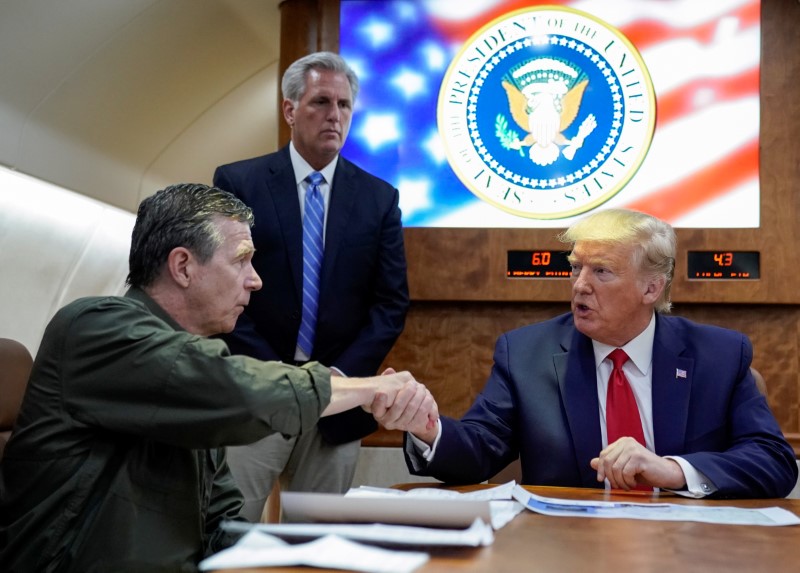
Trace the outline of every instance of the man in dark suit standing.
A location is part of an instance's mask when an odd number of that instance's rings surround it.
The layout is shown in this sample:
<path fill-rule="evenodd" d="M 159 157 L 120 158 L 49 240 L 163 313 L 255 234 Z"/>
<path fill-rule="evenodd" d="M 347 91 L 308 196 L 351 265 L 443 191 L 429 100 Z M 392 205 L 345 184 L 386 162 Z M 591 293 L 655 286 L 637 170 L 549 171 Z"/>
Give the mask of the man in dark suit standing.
<path fill-rule="evenodd" d="M 665 315 L 671 308 L 669 295 L 677 246 L 673 228 L 654 217 L 629 210 L 615 209 L 596 212 L 572 225 L 560 238 L 572 246 L 572 313 L 506 333 L 497 340 L 492 371 L 485 388 L 461 420 L 444 417 L 430 430 L 420 422 L 407 425 L 406 460 L 411 472 L 453 482 L 479 482 L 494 475 L 519 456 L 524 484 L 586 487 L 635 488 L 664 488 L 695 497 L 781 497 L 788 494 L 796 483 L 798 472 L 795 458 L 750 371 L 752 345 L 744 334 Z"/>
<path fill-rule="evenodd" d="M 253 265 L 264 280 L 264 288 L 255 294 L 233 333 L 224 337 L 233 353 L 296 364 L 315 360 L 346 376 L 374 375 L 403 329 L 409 299 L 398 190 L 339 155 L 348 133 L 359 82 L 354 72 L 338 54 L 321 51 L 299 59 L 287 69 L 282 79 L 283 115 L 291 129 L 291 143 L 275 153 L 218 167 L 214 176 L 214 185 L 233 193 L 253 209 L 257 223 L 252 231 L 256 250 Z M 275 479 L 280 479 L 283 490 L 343 492 L 350 488 L 362 438 L 376 429 L 373 417 L 359 408 L 334 416 L 316 426 L 318 431 L 291 438 L 274 433 L 258 443 L 229 450 L 230 467 L 245 497 L 244 516 L 257 521 Z"/>

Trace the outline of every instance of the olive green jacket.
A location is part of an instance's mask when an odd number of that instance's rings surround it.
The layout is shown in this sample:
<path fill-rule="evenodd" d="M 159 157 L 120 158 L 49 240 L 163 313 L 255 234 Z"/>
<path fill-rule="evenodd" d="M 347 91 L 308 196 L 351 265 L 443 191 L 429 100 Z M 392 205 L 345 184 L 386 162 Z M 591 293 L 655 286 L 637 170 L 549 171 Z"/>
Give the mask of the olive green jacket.
<path fill-rule="evenodd" d="M 188 334 L 143 292 L 132 288 L 125 297 L 95 297 L 79 299 L 60 310 L 48 325 L 39 350 L 17 424 L 0 466 L 0 570 L 5 572 L 88 571 L 193 571 L 201 558 L 231 542 L 218 528 L 222 520 L 236 518 L 242 500 L 226 464 L 223 446 L 250 443 L 274 431 L 293 436 L 314 426 L 331 397 L 329 371 L 315 362 L 302 368 L 230 355 L 224 342 Z"/>

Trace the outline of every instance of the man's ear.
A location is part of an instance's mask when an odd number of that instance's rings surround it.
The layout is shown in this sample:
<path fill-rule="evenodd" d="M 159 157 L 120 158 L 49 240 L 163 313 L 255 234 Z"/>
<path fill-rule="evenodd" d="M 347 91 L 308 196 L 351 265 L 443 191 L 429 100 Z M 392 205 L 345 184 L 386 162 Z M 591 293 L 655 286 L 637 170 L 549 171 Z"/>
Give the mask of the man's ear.
<path fill-rule="evenodd" d="M 293 102 L 287 98 L 282 101 L 282 109 L 285 120 L 290 127 L 293 127 L 294 123 L 294 115 L 295 107 Z"/>
<path fill-rule="evenodd" d="M 647 304 L 655 304 L 663 292 L 666 284 L 666 278 L 660 275 L 647 279 L 645 283 L 646 289 L 643 295 L 643 301 Z"/>
<path fill-rule="evenodd" d="M 184 288 L 187 288 L 191 282 L 191 272 L 193 264 L 195 260 L 191 252 L 184 247 L 176 247 L 170 252 L 166 263 L 169 274 L 175 283 Z"/>

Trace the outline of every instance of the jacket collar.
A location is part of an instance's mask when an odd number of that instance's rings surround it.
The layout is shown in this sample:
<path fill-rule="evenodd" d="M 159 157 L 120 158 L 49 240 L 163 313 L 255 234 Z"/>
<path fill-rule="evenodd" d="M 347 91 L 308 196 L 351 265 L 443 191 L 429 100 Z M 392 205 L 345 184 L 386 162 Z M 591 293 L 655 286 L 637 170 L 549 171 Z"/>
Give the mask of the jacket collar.
<path fill-rule="evenodd" d="M 142 290 L 136 287 L 132 287 L 123 295 L 127 298 L 129 298 L 141 303 L 154 315 L 165 322 L 177 331 L 186 331 L 171 316 L 146 293 Z"/>

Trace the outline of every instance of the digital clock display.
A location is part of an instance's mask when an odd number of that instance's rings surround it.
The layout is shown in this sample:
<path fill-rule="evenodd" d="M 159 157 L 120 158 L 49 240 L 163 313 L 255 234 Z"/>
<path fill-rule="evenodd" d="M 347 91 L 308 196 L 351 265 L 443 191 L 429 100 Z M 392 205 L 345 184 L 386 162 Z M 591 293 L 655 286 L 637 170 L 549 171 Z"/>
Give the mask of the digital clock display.
<path fill-rule="evenodd" d="M 571 266 L 567 259 L 568 251 L 540 250 L 518 250 L 507 252 L 507 278 L 539 278 L 543 279 L 560 278 L 569 278 L 571 274 Z"/>
<path fill-rule="evenodd" d="M 756 251 L 729 251 L 720 250 L 716 251 L 688 251 L 687 258 L 688 278 L 702 280 L 751 280 L 760 278 L 760 253 Z"/>

